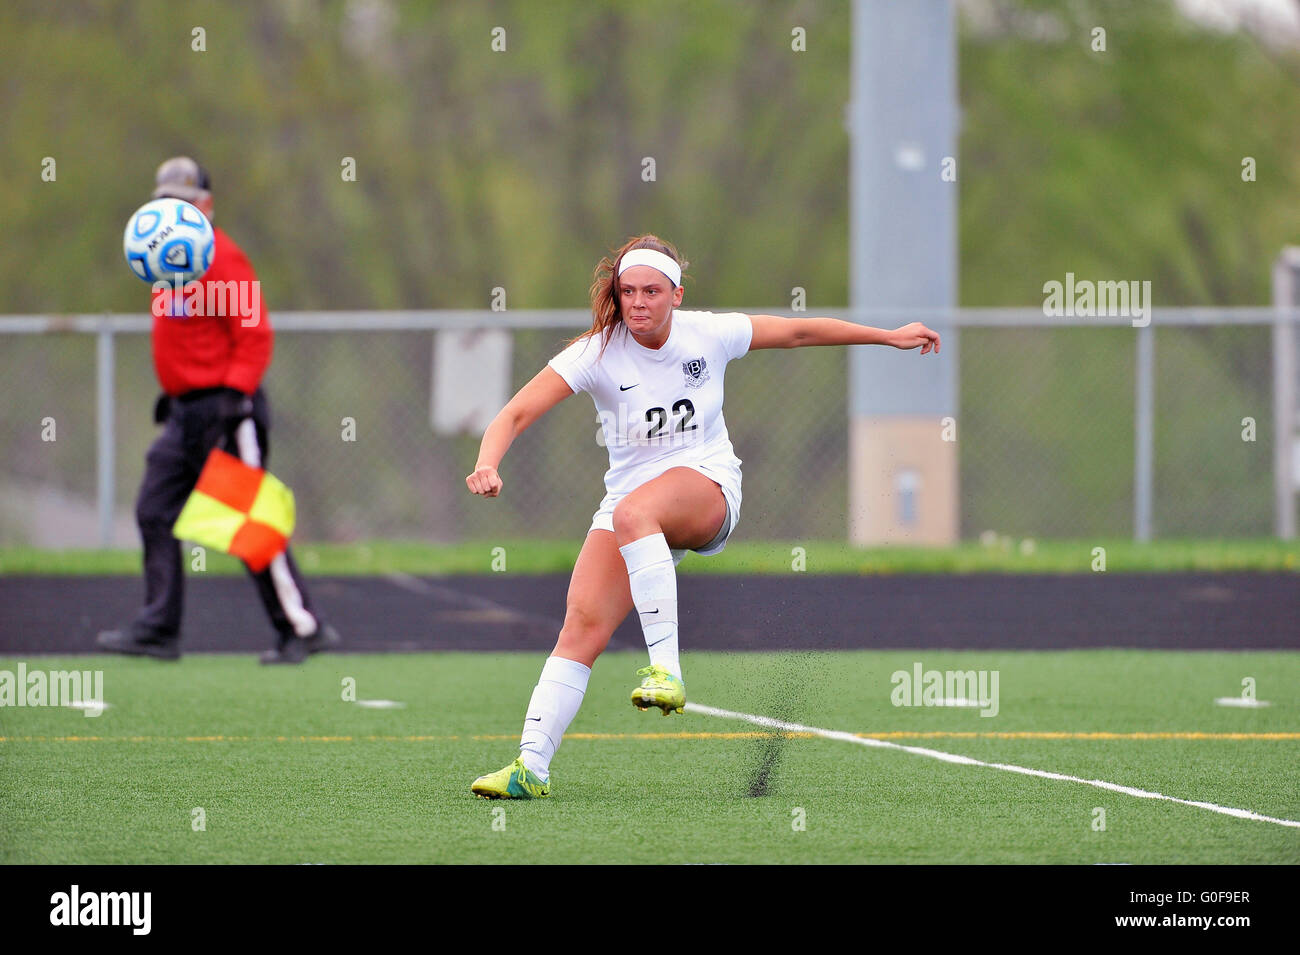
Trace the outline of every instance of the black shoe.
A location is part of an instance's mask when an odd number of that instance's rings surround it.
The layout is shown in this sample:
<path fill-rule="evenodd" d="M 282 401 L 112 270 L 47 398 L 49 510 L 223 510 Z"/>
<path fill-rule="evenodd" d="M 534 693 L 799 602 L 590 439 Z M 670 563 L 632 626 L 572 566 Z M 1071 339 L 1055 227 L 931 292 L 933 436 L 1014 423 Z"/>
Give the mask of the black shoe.
<path fill-rule="evenodd" d="M 174 662 L 180 658 L 179 638 L 158 638 L 150 640 L 142 640 L 122 630 L 101 631 L 96 638 L 96 642 L 101 650 L 129 655 L 143 655 Z"/>
<path fill-rule="evenodd" d="M 305 661 L 309 655 L 320 652 L 334 650 L 342 644 L 341 637 L 332 625 L 322 624 L 312 636 L 305 638 L 295 636 L 281 637 L 278 641 L 276 647 L 263 652 L 258 660 L 264 664 L 296 664 Z"/>
<path fill-rule="evenodd" d="M 281 664 L 297 664 L 306 660 L 309 654 L 305 645 L 307 641 L 294 635 L 287 638 L 280 638 L 275 647 L 262 652 L 259 657 L 259 662 L 266 665 Z"/>

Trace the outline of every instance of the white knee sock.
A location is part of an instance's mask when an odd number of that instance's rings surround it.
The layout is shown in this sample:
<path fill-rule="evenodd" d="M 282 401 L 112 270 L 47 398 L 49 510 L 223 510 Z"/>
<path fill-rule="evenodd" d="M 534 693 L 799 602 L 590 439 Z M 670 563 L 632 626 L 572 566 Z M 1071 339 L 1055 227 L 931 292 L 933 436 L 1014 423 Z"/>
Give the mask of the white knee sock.
<path fill-rule="evenodd" d="M 620 548 L 628 571 L 632 597 L 642 625 L 651 663 L 662 665 L 674 675 L 681 677 L 678 637 L 677 589 L 673 555 L 662 532 L 636 540 Z"/>
<path fill-rule="evenodd" d="M 580 708 L 591 672 L 590 668 L 578 662 L 551 655 L 544 664 L 539 681 L 530 699 L 520 743 L 520 755 L 528 769 L 544 780 L 549 777 L 549 764 L 568 726 Z"/>

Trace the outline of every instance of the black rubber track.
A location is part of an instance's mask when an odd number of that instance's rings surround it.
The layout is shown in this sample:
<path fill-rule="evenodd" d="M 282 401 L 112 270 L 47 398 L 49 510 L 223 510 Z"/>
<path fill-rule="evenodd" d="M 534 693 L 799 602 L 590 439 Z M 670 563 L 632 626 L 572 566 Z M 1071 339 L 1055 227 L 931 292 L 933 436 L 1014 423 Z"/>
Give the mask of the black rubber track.
<path fill-rule="evenodd" d="M 1043 649 L 1113 647 L 1185 649 L 1300 649 L 1300 576 L 1283 573 L 1167 574 L 1100 573 L 1087 575 L 841 576 L 678 576 L 683 648 L 731 650 L 971 648 Z M 550 650 L 563 618 L 568 575 L 468 577 L 318 577 L 309 581 L 316 603 L 354 651 L 471 650 Z M 93 650 L 95 632 L 127 623 L 142 597 L 143 582 L 133 577 L 42 577 L 0 576 L 0 653 L 81 653 Z M 258 652 L 272 643 L 272 632 L 249 581 L 242 577 L 188 578 L 184 650 Z M 613 637 L 611 648 L 644 648 L 634 616 L 629 616 Z"/>

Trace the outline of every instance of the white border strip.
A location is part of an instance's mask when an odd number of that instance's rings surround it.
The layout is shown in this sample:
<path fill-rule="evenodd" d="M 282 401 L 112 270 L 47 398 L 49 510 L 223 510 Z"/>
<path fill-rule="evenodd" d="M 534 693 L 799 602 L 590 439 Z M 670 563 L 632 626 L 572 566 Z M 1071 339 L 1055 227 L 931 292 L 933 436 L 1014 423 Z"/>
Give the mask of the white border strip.
<path fill-rule="evenodd" d="M 728 719 L 740 720 L 785 732 L 804 733 L 864 746 L 898 750 L 955 764 L 987 767 L 1047 779 L 1079 783 L 1101 789 L 1141 798 L 1162 800 L 1199 808 L 1234 817 L 1272 823 L 1283 826 L 1300 829 L 1300 821 L 1271 817 L 1248 810 L 1222 806 L 1208 802 L 1188 800 L 1099 780 L 1090 780 L 1079 777 L 1002 763 L 990 763 L 960 755 L 837 731 L 797 724 L 759 715 L 741 713 L 701 704 L 688 702 L 685 707 L 691 712 Z"/>

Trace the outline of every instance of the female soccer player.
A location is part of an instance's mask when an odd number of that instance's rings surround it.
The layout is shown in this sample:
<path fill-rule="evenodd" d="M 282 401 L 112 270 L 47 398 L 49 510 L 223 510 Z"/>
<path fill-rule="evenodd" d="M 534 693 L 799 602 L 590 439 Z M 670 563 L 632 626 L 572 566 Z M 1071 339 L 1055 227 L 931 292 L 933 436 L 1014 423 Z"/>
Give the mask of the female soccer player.
<path fill-rule="evenodd" d="M 876 344 L 939 353 L 940 335 L 917 322 L 889 331 L 829 318 L 799 318 L 683 310 L 682 272 L 687 265 L 670 243 L 646 235 L 632 239 L 598 264 L 590 294 L 594 322 L 514 396 L 485 431 L 474 472 L 465 478 L 471 493 L 497 497 L 504 486 L 497 467 L 514 439 L 557 403 L 580 390 L 591 394 L 600 416 L 611 465 L 605 475 L 606 494 L 594 516 L 571 577 L 564 623 L 528 705 L 518 758 L 500 771 L 476 779 L 470 792 L 487 798 L 538 798 L 550 794 L 549 763 L 581 704 L 593 664 L 631 608 L 638 610 L 651 663 L 636 672 L 645 679 L 630 695 L 637 708 L 682 713 L 686 698 L 679 660 L 675 565 L 689 549 L 708 556 L 722 551 L 741 514 L 741 472 L 723 420 L 723 380 L 726 364 L 751 350 L 819 345 Z"/>

